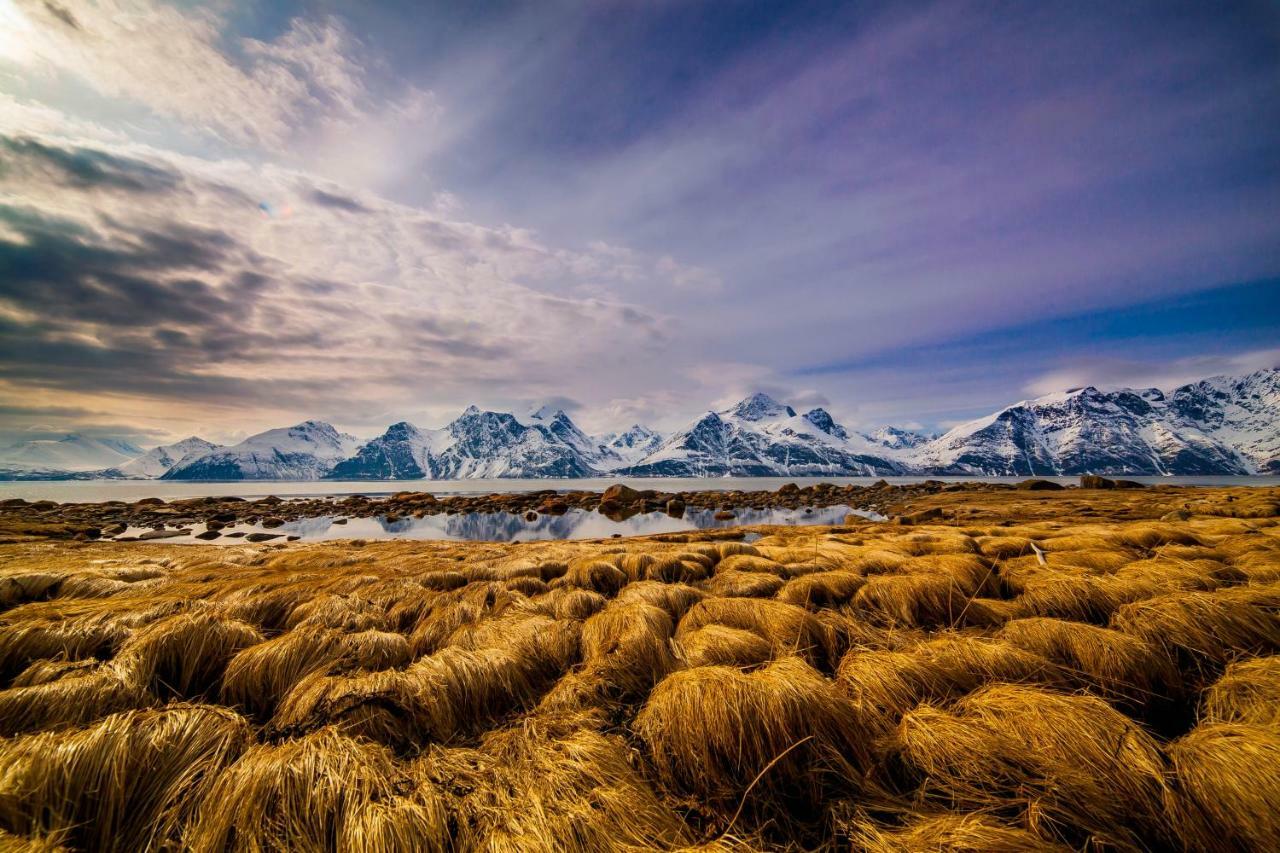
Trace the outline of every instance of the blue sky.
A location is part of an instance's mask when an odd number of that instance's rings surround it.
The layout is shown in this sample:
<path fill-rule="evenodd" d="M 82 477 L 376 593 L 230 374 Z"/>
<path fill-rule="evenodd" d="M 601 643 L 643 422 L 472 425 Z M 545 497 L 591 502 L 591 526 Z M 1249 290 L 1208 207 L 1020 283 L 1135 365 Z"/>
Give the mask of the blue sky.
<path fill-rule="evenodd" d="M 937 428 L 1025 397 L 1077 384 L 1160 385 L 1280 363 L 1280 8 L 1273 3 L 797 3 L 751 2 L 333 3 L 0 0 L 0 438 L 82 429 L 156 440 L 197 431 L 219 440 L 314 415 L 364 434 L 398 418 L 436 427 L 470 403 L 516 409 L 556 398 L 594 430 L 640 421 L 663 427 L 756 389 L 828 408 L 852 426 L 907 422 Z"/>

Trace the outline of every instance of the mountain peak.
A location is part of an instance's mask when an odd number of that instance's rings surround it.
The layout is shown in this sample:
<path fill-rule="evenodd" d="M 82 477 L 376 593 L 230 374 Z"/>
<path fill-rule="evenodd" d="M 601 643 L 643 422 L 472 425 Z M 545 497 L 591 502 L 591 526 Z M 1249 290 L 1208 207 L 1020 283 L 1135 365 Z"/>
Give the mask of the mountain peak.
<path fill-rule="evenodd" d="M 779 402 L 767 394 L 760 391 L 744 399 L 726 413 L 745 421 L 756 421 L 773 418 L 792 417 L 796 414 L 794 409 Z"/>
<path fill-rule="evenodd" d="M 847 433 L 844 428 L 837 424 L 829 413 L 821 407 L 810 410 L 803 417 L 816 427 L 826 433 L 841 438 L 848 438 Z"/>
<path fill-rule="evenodd" d="M 477 415 L 480 414 L 480 409 L 476 405 L 472 404 L 467 407 L 462 414 L 465 416 Z"/>

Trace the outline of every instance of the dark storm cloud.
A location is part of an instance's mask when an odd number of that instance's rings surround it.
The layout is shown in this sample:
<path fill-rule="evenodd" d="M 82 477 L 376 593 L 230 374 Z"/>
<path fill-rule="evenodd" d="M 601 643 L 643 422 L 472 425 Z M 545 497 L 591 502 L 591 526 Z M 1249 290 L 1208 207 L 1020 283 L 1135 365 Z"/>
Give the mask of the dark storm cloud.
<path fill-rule="evenodd" d="M 61 147 L 27 137 L 0 137 L 0 175 L 10 170 L 37 171 L 41 176 L 78 189 L 104 188 L 134 193 L 162 193 L 171 191 L 180 183 L 178 174 L 169 169 L 139 160 L 83 147 Z"/>
<path fill-rule="evenodd" d="M 163 230 L 141 230 L 106 246 L 84 228 L 67 221 L 0 205 L 0 222 L 22 237 L 18 242 L 0 241 L 0 299 L 48 317 L 121 327 L 146 326 L 167 322 L 215 324 L 232 315 L 238 298 L 253 290 L 236 280 L 227 288 L 216 288 L 192 274 L 220 274 L 236 249 L 233 239 L 219 232 L 174 224 Z"/>
<path fill-rule="evenodd" d="M 344 212 L 360 214 L 369 213 L 370 209 L 358 201 L 347 196 L 315 188 L 310 194 L 311 201 L 329 208 L 339 210 Z"/>

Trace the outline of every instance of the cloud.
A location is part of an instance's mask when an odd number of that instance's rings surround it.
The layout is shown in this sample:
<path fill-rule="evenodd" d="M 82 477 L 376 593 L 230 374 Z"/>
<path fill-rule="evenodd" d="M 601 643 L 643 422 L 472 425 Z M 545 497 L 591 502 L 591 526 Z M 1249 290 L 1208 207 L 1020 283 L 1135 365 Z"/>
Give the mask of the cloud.
<path fill-rule="evenodd" d="M 1280 368 L 1280 348 L 1270 348 L 1235 354 L 1190 356 L 1167 362 L 1158 362 L 1119 358 L 1081 358 L 1072 364 L 1035 377 L 1024 386 L 1026 393 L 1036 396 L 1066 389 L 1093 386 L 1105 389 L 1153 387 L 1168 391 L 1178 386 L 1216 375 L 1241 375 L 1268 368 Z"/>
<path fill-rule="evenodd" d="M 587 269 L 593 278 L 626 277 L 600 256 L 550 248 L 528 231 L 507 227 L 489 228 L 351 191 L 305 173 L 236 161 L 181 157 L 145 147 L 29 135 L 0 137 L 0 147 L 16 154 L 0 179 L 0 334 L 0 405 L 52 393 L 96 411 L 189 410 L 179 419 L 248 410 L 256 425 L 303 412 L 443 408 L 476 400 L 552 397 L 597 371 L 630 362 L 656 364 L 668 320 L 652 312 L 609 297 L 571 298 Z M 290 217 L 265 218 L 257 208 L 255 191 L 294 211 Z M 650 383 L 648 368 L 635 370 L 635 383 Z M 356 228 L 347 224 L 357 207 L 361 221 Z"/>
<path fill-rule="evenodd" d="M 69 75 L 103 95 L 130 101 L 236 144 L 283 150 L 305 129 L 352 130 L 378 117 L 384 103 L 367 88 L 365 68 L 353 57 L 357 47 L 337 19 L 312 20 L 294 19 L 280 36 L 272 41 L 224 38 L 225 22 L 212 7 L 179 7 L 151 0 L 110 0 L 77 6 L 74 14 L 62 6 L 42 0 L 14 0 L 18 15 L 23 15 L 23 44 L 18 56 L 29 69 Z M 420 101 L 424 94 L 410 87 L 402 94 L 408 104 Z"/>

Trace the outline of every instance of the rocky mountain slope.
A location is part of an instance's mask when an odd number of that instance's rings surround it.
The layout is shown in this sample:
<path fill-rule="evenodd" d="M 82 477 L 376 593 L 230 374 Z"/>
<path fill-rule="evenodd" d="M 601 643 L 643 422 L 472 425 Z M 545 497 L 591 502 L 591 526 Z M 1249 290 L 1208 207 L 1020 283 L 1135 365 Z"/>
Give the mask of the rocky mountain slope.
<path fill-rule="evenodd" d="M 1280 472 L 1280 370 L 1271 369 L 1240 377 L 1218 377 L 1183 386 L 1168 394 L 1157 389 L 1102 391 L 1090 386 L 1021 402 L 988 416 L 957 426 L 937 439 L 912 449 L 901 457 L 918 471 L 940 474 L 985 475 L 1073 475 L 1083 473 L 1205 475 Z"/>
<path fill-rule="evenodd" d="M 633 465 L 618 468 L 615 473 L 636 476 L 705 477 L 740 476 L 830 476 L 906 474 L 906 466 L 878 452 L 862 436 L 852 436 L 823 409 L 815 409 L 802 416 L 765 394 L 756 394 L 721 412 L 708 412 L 664 441 L 656 450 Z"/>

